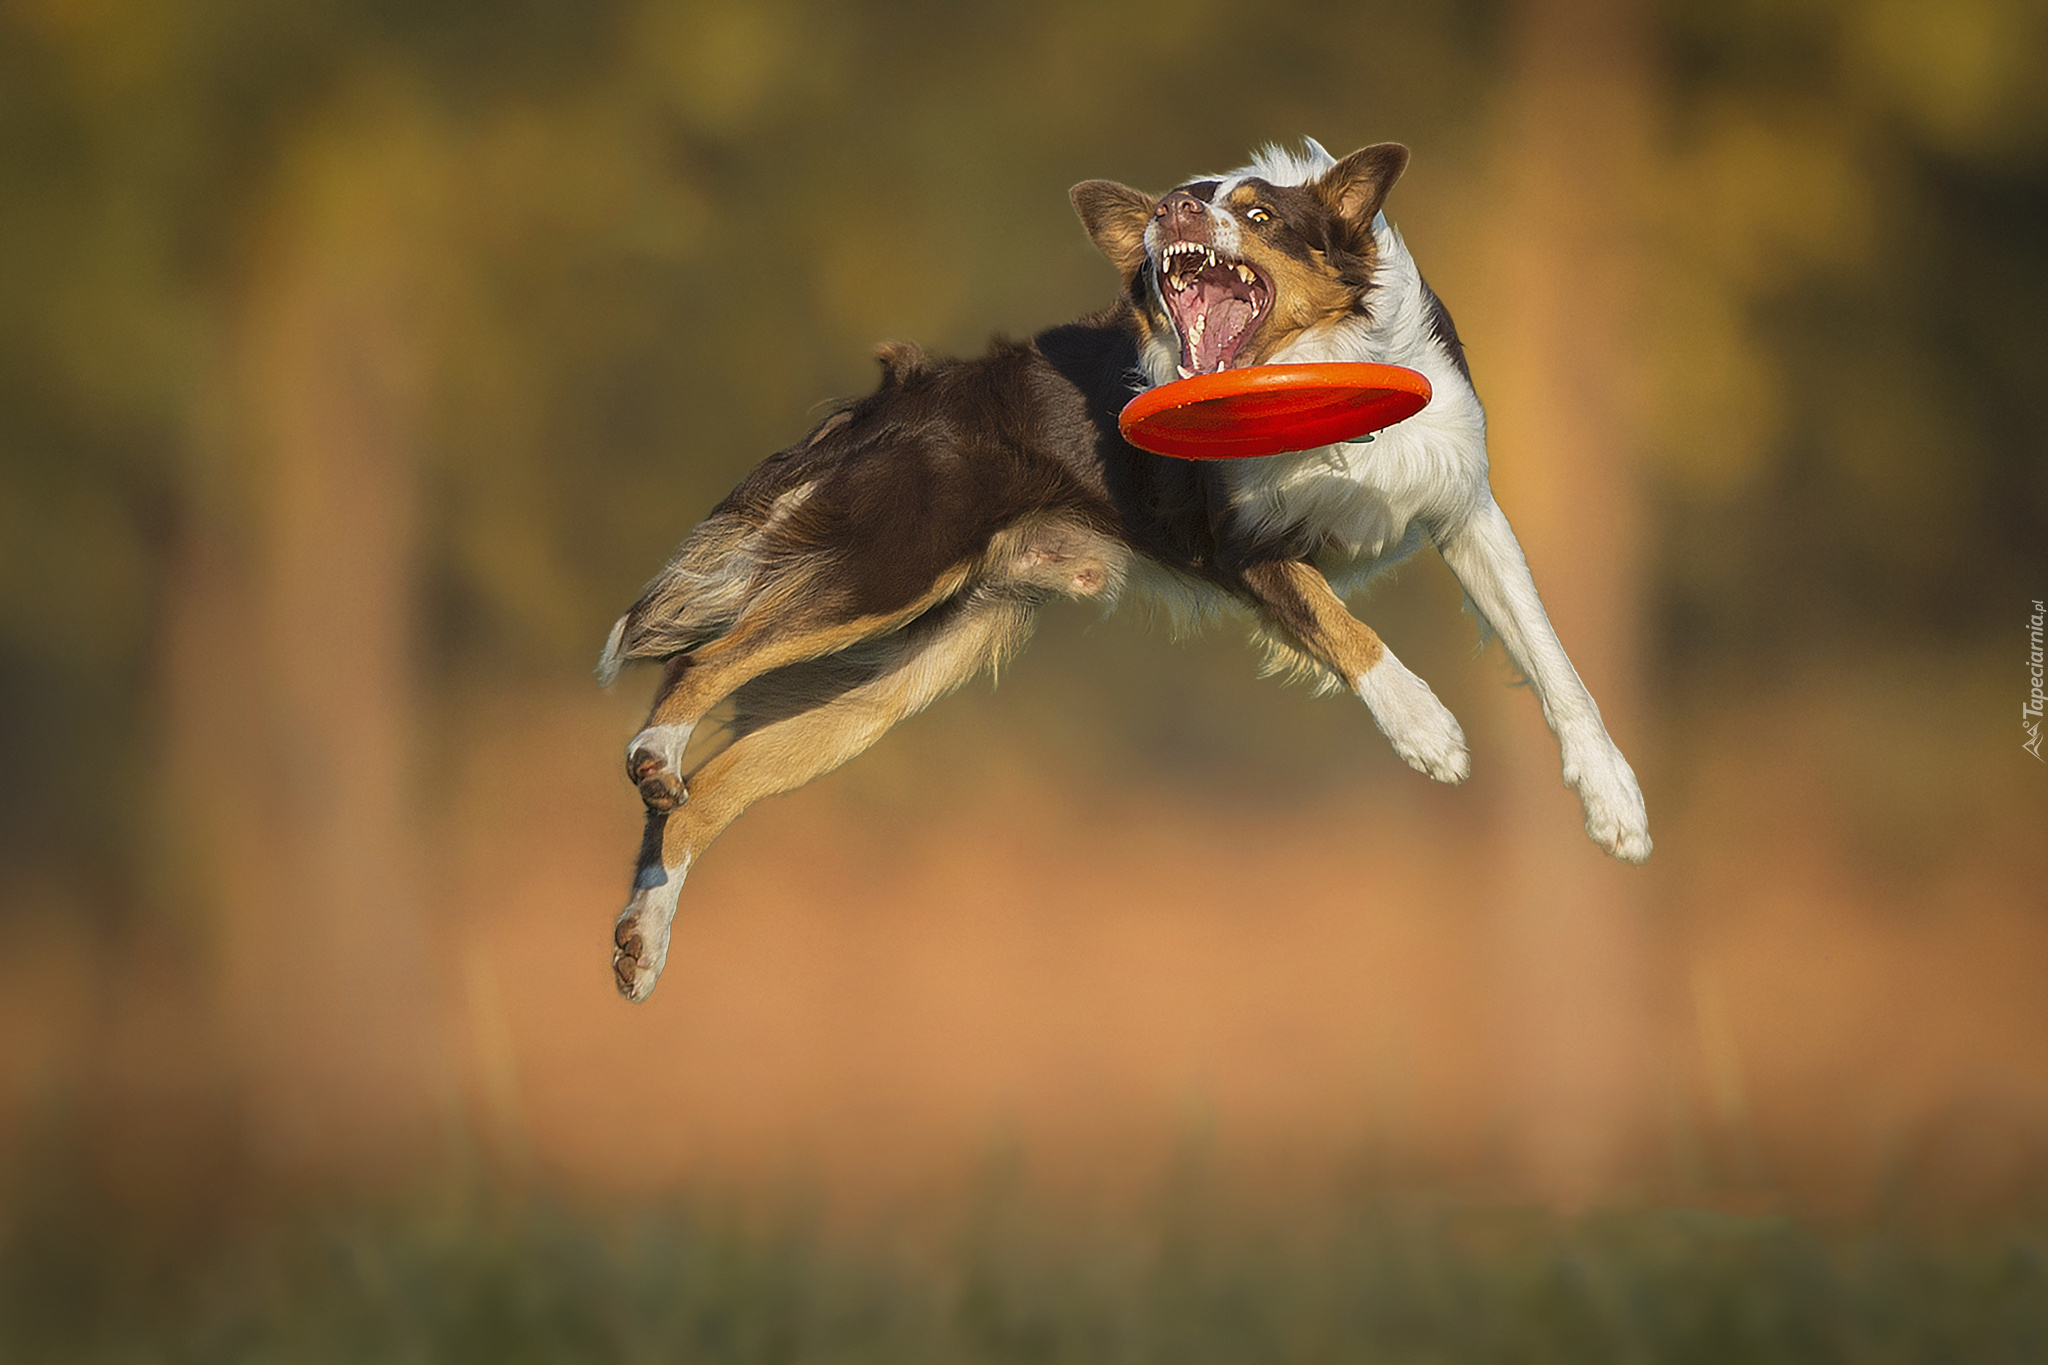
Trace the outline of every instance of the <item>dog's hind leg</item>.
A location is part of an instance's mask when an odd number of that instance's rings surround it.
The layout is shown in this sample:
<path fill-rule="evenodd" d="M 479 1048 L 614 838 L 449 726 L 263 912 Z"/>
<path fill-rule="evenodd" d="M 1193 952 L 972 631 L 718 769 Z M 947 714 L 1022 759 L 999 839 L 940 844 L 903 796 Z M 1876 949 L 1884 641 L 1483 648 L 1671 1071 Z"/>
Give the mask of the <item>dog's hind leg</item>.
<path fill-rule="evenodd" d="M 647 721 L 627 745 L 627 771 L 651 814 L 670 811 L 691 797 L 682 777 L 683 754 L 696 727 L 715 705 L 751 681 L 775 670 L 842 651 L 862 641 L 895 631 L 959 591 L 968 573 L 965 565 L 941 576 L 926 592 L 897 610 L 861 616 L 838 610 L 832 593 L 809 590 L 822 575 L 791 575 L 753 600 L 724 634 L 669 659 Z"/>
<path fill-rule="evenodd" d="M 1469 758 L 1460 725 L 1424 682 L 1400 663 L 1372 629 L 1353 616 L 1318 569 L 1302 561 L 1273 560 L 1252 565 L 1241 571 L 1241 581 L 1259 607 L 1264 622 L 1335 673 L 1366 703 L 1378 727 L 1401 760 L 1435 780 L 1457 784 L 1469 774 Z"/>
<path fill-rule="evenodd" d="M 650 811 L 631 901 L 616 921 L 613 965 L 618 990 L 632 1001 L 644 1000 L 653 989 L 665 962 L 678 893 L 689 868 L 718 834 L 758 798 L 796 788 L 859 754 L 893 725 L 1007 656 L 1028 634 L 1034 604 L 1028 595 L 968 592 L 890 635 L 861 642 L 838 656 L 804 661 L 759 675 L 736 691 L 735 740 L 688 776 L 689 801 L 666 812 Z"/>
<path fill-rule="evenodd" d="M 1605 729 L 1596 703 L 1568 658 L 1544 610 L 1522 550 L 1503 511 L 1488 497 L 1464 523 L 1436 535 L 1440 552 L 1483 621 L 1494 631 L 1537 695 L 1545 720 L 1559 741 L 1565 782 L 1580 797 L 1588 836 L 1602 849 L 1623 861 L 1641 864 L 1652 852 L 1645 803 L 1633 771 Z"/>

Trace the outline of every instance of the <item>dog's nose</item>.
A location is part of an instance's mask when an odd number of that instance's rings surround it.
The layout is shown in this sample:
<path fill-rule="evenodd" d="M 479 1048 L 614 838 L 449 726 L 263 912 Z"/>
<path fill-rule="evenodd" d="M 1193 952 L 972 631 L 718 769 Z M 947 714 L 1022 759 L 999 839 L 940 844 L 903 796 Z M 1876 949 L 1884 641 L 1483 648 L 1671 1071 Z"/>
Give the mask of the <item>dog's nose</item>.
<path fill-rule="evenodd" d="M 1177 190 L 1164 197 L 1155 209 L 1155 217 L 1162 219 L 1192 220 L 1202 217 L 1206 212 L 1206 205 L 1187 191 Z"/>

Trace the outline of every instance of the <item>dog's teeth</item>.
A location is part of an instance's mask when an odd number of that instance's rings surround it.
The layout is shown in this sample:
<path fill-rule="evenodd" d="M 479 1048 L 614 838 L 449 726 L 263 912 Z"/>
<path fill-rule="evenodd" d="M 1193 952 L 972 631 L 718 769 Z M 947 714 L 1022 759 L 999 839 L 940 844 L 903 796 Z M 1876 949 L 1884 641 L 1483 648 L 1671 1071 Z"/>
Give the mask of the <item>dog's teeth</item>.
<path fill-rule="evenodd" d="M 1254 275 L 1250 268 L 1242 263 L 1238 263 L 1234 267 L 1235 272 L 1243 283 L 1250 284 L 1254 282 Z"/>
<path fill-rule="evenodd" d="M 1181 379 L 1188 379 L 1195 376 L 1195 371 L 1184 365 L 1177 365 L 1177 370 L 1178 374 Z"/>

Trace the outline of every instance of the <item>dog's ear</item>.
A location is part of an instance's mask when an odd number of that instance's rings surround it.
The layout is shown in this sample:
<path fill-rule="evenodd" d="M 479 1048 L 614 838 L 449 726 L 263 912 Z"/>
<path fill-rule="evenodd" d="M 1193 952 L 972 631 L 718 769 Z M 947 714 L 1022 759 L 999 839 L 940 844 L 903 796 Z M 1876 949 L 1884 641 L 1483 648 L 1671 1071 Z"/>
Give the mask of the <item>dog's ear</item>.
<path fill-rule="evenodd" d="M 1135 278 L 1145 259 L 1143 236 L 1153 216 L 1154 200 L 1142 192 L 1107 180 L 1091 180 L 1072 187 L 1069 197 L 1092 240 L 1126 280 Z"/>
<path fill-rule="evenodd" d="M 1404 171 L 1409 159 L 1409 150 L 1401 144 L 1388 142 L 1363 148 L 1343 158 L 1314 182 L 1314 189 L 1335 214 L 1357 233 L 1368 234 L 1387 194 Z"/>

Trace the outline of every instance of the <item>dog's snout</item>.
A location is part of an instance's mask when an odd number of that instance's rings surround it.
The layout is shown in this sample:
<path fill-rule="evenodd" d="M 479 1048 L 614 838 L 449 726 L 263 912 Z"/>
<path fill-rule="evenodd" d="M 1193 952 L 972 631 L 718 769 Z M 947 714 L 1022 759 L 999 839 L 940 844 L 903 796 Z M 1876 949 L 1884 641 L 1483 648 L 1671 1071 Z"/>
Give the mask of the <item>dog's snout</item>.
<path fill-rule="evenodd" d="M 1165 220 L 1192 220 L 1201 218 L 1206 212 L 1206 205 L 1198 198 L 1184 190 L 1176 190 L 1161 200 L 1155 210 L 1155 217 Z"/>

